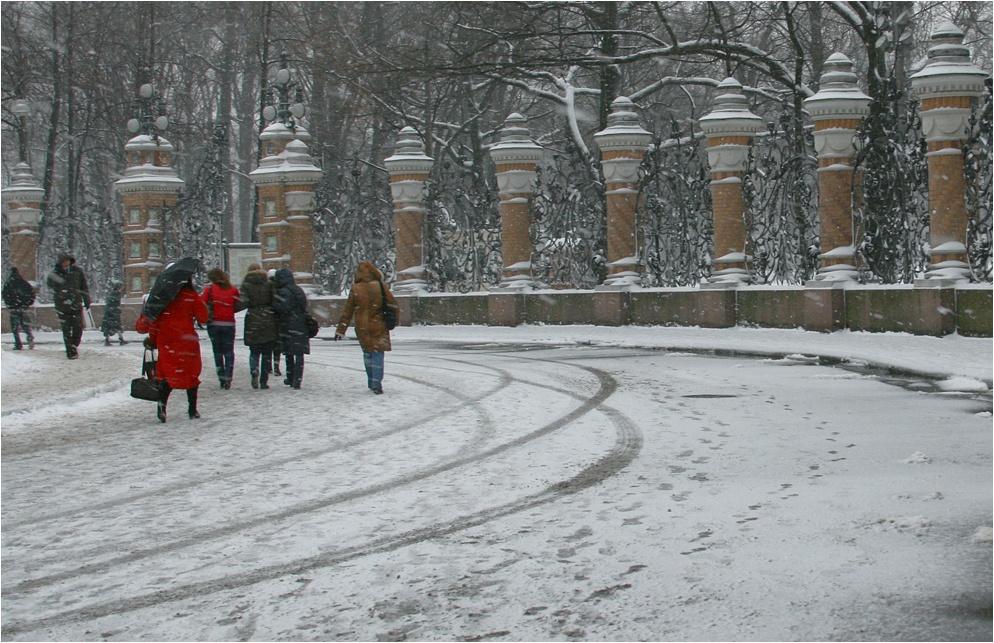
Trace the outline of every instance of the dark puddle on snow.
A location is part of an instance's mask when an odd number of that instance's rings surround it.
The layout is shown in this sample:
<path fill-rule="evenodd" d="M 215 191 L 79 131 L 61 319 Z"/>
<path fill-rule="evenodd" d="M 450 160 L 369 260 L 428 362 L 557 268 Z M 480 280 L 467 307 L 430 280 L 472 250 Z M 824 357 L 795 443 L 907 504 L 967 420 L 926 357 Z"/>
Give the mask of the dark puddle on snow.
<path fill-rule="evenodd" d="M 884 383 L 915 392 L 938 394 L 953 398 L 974 400 L 981 405 L 970 412 L 994 412 L 994 393 L 989 388 L 986 392 L 968 391 L 947 391 L 938 386 L 939 379 L 930 378 L 922 374 L 894 368 L 879 366 L 837 358 L 805 355 L 795 361 L 790 357 L 797 354 L 775 354 L 723 349 L 697 349 L 654 347 L 623 347 L 608 345 L 599 346 L 595 343 L 505 344 L 495 342 L 485 343 L 445 344 L 449 348 L 471 351 L 525 352 L 565 348 L 579 348 L 586 347 L 608 349 L 622 353 L 645 351 L 687 353 L 716 358 L 745 358 L 788 361 L 797 366 L 826 366 L 872 377 Z M 701 393 L 681 396 L 685 398 L 712 399 L 734 398 L 736 395 Z"/>

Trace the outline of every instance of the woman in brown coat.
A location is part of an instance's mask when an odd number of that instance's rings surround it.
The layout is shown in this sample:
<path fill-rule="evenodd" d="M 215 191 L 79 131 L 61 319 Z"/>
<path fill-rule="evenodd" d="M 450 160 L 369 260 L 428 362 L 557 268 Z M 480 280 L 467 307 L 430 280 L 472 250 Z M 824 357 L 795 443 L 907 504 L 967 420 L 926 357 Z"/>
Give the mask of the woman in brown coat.
<path fill-rule="evenodd" d="M 383 284 L 382 274 L 370 261 L 361 261 L 357 268 L 353 286 L 343 311 L 335 335 L 335 340 L 341 340 L 354 316 L 355 331 L 361 345 L 369 389 L 378 394 L 383 394 L 382 383 L 384 371 L 384 353 L 391 350 L 390 334 L 383 320 L 382 312 L 384 305 L 397 306 L 397 302 L 390 290 Z"/>

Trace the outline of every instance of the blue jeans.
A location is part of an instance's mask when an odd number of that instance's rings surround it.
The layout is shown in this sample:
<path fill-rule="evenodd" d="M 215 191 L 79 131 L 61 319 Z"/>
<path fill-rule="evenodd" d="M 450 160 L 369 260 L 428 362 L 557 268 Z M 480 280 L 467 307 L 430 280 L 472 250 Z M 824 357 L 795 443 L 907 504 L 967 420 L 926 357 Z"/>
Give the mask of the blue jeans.
<path fill-rule="evenodd" d="M 262 344 L 249 346 L 250 351 L 249 360 L 250 372 L 260 372 L 260 382 L 265 385 L 273 368 L 273 343 Z M 261 372 L 260 369 L 260 360 L 261 362 Z"/>
<path fill-rule="evenodd" d="M 382 387 L 382 381 L 384 373 L 384 351 L 364 352 L 363 353 L 363 360 L 367 376 L 368 388 L 374 389 Z"/>
<path fill-rule="evenodd" d="M 11 309 L 9 312 L 9 317 L 11 328 L 14 338 L 14 346 L 15 350 L 22 350 L 22 344 L 19 333 L 22 328 L 26 335 L 27 340 L 30 345 L 33 341 L 33 336 L 29 326 L 27 313 L 25 310 Z"/>
<path fill-rule="evenodd" d="M 234 365 L 235 326 L 221 326 L 209 324 L 207 329 L 212 345 L 216 369 L 219 379 L 223 382 L 232 380 Z"/>

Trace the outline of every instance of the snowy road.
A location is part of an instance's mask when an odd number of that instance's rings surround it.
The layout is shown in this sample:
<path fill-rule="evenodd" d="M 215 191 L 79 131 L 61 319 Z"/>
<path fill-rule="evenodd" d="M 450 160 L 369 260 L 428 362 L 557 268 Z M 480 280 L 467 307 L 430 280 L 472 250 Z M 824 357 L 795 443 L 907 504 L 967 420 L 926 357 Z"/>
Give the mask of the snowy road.
<path fill-rule="evenodd" d="M 3 639 L 17 640 L 991 640 L 991 407 L 987 391 L 935 392 L 925 380 L 894 384 L 865 369 L 831 368 L 801 354 L 779 359 L 719 358 L 641 348 L 430 341 L 400 333 L 388 361 L 384 397 L 367 392 L 356 343 L 314 342 L 301 392 L 276 384 L 271 391 L 253 391 L 242 376 L 230 392 L 218 390 L 205 375 L 199 422 L 186 419 L 183 395 L 174 396 L 169 424 L 155 422 L 152 405 L 128 398 L 126 386 L 141 349 L 85 345 L 82 359 L 68 363 L 54 343 L 30 353 L 3 353 Z M 240 345 L 236 365 L 242 375 L 248 353 Z"/>

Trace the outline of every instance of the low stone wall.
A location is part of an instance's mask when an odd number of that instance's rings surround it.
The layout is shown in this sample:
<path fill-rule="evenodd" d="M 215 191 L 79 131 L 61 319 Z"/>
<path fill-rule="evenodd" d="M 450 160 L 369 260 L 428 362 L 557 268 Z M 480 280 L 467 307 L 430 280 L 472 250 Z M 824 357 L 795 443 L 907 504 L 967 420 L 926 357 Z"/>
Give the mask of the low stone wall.
<path fill-rule="evenodd" d="M 974 337 L 992 337 L 994 291 L 990 285 L 969 285 L 956 288 L 936 288 L 911 286 L 831 288 L 747 288 L 721 290 L 657 289 L 626 291 L 551 291 L 450 294 L 397 295 L 401 310 L 400 324 L 514 326 L 525 323 L 557 325 L 580 324 L 615 326 L 634 324 L 726 328 L 738 325 L 773 328 L 797 328 L 827 332 L 845 329 L 870 332 L 902 332 L 911 334 L 940 336 L 954 333 Z M 311 312 L 325 327 L 336 325 L 346 301 L 344 297 L 313 297 L 310 302 Z M 52 330 L 60 328 L 52 305 L 34 306 L 35 326 Z M 123 304 L 122 317 L 125 329 L 133 329 L 140 306 Z M 103 305 L 95 304 L 90 310 L 98 327 L 102 319 Z M 2 318 L 2 332 L 9 333 L 9 316 L 5 313 Z"/>

